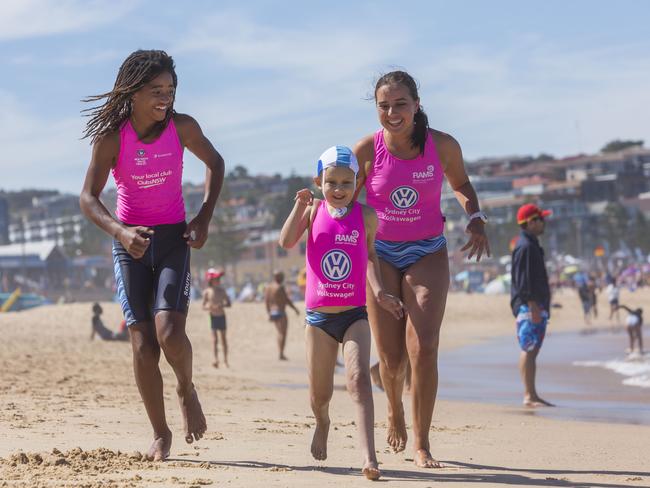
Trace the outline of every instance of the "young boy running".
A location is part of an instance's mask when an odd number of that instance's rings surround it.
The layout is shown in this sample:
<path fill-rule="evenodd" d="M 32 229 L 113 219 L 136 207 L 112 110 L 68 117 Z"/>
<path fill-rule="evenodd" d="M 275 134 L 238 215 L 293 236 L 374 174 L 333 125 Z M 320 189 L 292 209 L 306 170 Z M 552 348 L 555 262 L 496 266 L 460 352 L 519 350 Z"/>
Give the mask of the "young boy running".
<path fill-rule="evenodd" d="M 369 367 L 370 335 L 366 309 L 366 278 L 380 305 L 398 317 L 403 315 L 403 307 L 400 301 L 383 290 L 374 243 L 377 221 L 375 210 L 353 201 L 358 163 L 351 150 L 343 145 L 328 148 L 320 157 L 314 182 L 322 191 L 325 200 L 314 199 L 310 190 L 304 189 L 297 192 L 294 207 L 281 231 L 280 246 L 290 248 L 297 243 L 305 230 L 309 231 L 307 244 L 306 323 L 306 339 L 311 405 L 316 421 L 316 426 L 310 451 L 315 459 L 324 460 L 327 456 L 327 441 L 330 424 L 328 408 L 333 391 L 333 378 L 339 343 L 343 344 L 347 389 L 356 405 L 358 425 L 363 462 L 362 472 L 368 479 L 375 480 L 380 477 L 374 446 L 374 414 Z"/>

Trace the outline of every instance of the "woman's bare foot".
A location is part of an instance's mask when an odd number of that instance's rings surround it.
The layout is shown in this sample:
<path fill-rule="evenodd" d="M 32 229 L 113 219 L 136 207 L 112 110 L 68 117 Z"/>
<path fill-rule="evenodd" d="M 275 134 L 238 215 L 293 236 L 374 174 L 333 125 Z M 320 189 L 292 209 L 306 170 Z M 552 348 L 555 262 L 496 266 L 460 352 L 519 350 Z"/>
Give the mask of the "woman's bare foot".
<path fill-rule="evenodd" d="M 288 360 L 288 359 L 284 354 L 280 354 L 279 356 L 279 360 L 284 361 Z"/>
<path fill-rule="evenodd" d="M 161 435 L 155 435 L 154 439 L 145 457 L 146 460 L 156 462 L 165 460 L 169 457 L 172 440 L 172 432 L 168 430 Z"/>
<path fill-rule="evenodd" d="M 541 407 L 554 407 L 555 405 L 551 403 L 546 401 L 539 397 L 525 397 L 523 401 L 523 405 L 530 408 Z"/>
<path fill-rule="evenodd" d="M 194 385 L 191 385 L 189 390 L 185 392 L 177 391 L 183 419 L 185 437 L 186 443 L 191 443 L 195 440 L 200 440 L 207 429 L 206 420 L 201 407 Z"/>
<path fill-rule="evenodd" d="M 216 359 L 212 364 L 213 367 L 215 368 L 219 368 L 219 363 Z"/>
<path fill-rule="evenodd" d="M 330 424 L 329 419 L 325 422 L 320 422 L 317 420 L 311 446 L 311 453 L 315 460 L 325 460 L 327 457 L 327 442 Z"/>
<path fill-rule="evenodd" d="M 425 468 L 440 468 L 442 467 L 441 463 L 433 458 L 430 452 L 426 449 L 417 449 L 414 458 L 414 462 L 418 467 Z"/>
<path fill-rule="evenodd" d="M 404 451 L 407 441 L 407 433 L 404 416 L 403 405 L 400 403 L 398 412 L 389 412 L 388 418 L 387 441 L 388 444 L 395 453 Z"/>
<path fill-rule="evenodd" d="M 375 481 L 379 479 L 381 475 L 381 473 L 378 467 L 378 463 L 375 461 L 367 461 L 364 465 L 362 469 L 362 473 L 368 480 Z"/>

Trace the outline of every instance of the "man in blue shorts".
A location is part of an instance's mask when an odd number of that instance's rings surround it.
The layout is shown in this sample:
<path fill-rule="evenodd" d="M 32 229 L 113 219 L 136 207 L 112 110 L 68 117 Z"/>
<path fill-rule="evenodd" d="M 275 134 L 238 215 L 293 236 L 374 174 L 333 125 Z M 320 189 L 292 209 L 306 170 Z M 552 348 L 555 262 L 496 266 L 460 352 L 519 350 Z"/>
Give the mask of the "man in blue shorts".
<path fill-rule="evenodd" d="M 535 387 L 536 359 L 543 342 L 550 313 L 550 288 L 544 260 L 544 252 L 537 239 L 545 230 L 545 219 L 552 213 L 531 203 L 520 207 L 517 213 L 517 222 L 521 228 L 521 234 L 513 251 L 511 270 L 512 281 L 511 286 L 511 307 L 516 320 L 518 342 L 522 351 L 520 356 L 519 367 L 525 390 L 523 404 L 528 407 L 553 406 L 538 395 Z"/>

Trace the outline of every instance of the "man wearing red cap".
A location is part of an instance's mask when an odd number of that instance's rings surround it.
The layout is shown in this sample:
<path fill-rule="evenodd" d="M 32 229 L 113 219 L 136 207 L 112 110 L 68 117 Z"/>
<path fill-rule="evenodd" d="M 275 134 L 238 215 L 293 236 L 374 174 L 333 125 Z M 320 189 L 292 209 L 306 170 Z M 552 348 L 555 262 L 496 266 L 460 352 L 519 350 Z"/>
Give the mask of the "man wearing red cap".
<path fill-rule="evenodd" d="M 552 212 L 544 210 L 533 204 L 525 204 L 517 211 L 517 221 L 522 231 L 513 251 L 511 270 L 511 308 L 516 318 L 518 342 L 522 351 L 520 356 L 519 367 L 525 390 L 523 404 L 528 407 L 553 406 L 538 395 L 535 387 L 536 359 L 544 339 L 550 308 L 550 289 L 544 259 L 544 252 L 537 239 L 545 230 L 545 220 Z"/>
<path fill-rule="evenodd" d="M 213 268 L 209 268 L 205 276 L 209 286 L 203 291 L 202 298 L 202 308 L 209 312 L 213 343 L 214 359 L 213 366 L 217 369 L 219 365 L 218 356 L 218 334 L 220 335 L 222 346 L 225 366 L 228 367 L 228 346 L 226 336 L 226 318 L 224 308 L 232 306 L 230 300 L 225 290 L 220 283 L 220 279 L 225 272 Z"/>

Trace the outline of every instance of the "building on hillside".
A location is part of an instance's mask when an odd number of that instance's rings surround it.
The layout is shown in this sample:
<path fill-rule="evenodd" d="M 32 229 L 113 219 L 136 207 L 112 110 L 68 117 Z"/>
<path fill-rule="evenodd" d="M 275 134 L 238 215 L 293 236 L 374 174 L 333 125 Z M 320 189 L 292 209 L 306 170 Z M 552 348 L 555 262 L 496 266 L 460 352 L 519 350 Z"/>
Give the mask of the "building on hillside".
<path fill-rule="evenodd" d="M 305 266 L 305 258 L 307 234 L 305 233 L 295 247 L 288 250 L 279 246 L 278 242 L 281 230 L 264 230 L 250 233 L 243 245 L 244 250 L 236 264 L 236 274 L 238 283 L 249 281 L 257 283 L 270 281 L 274 270 L 283 270 L 288 278 L 295 272 Z"/>
<path fill-rule="evenodd" d="M 44 241 L 42 242 L 30 242 L 0 246 L 0 283 L 4 292 L 9 292 L 19 286 L 40 291 L 64 287 L 68 275 L 70 263 L 62 248 L 54 241 Z"/>
<path fill-rule="evenodd" d="M 84 226 L 89 224 L 82 214 L 78 213 L 73 215 L 28 220 L 27 218 L 22 219 L 9 225 L 9 239 L 10 243 L 33 243 L 53 241 L 60 246 L 71 244 L 79 244 L 82 240 L 82 230 Z"/>

